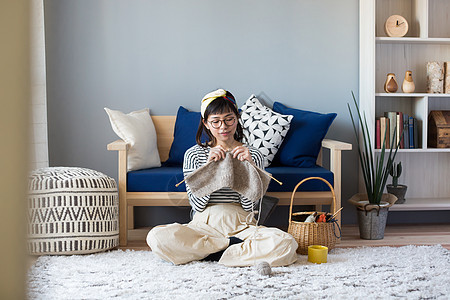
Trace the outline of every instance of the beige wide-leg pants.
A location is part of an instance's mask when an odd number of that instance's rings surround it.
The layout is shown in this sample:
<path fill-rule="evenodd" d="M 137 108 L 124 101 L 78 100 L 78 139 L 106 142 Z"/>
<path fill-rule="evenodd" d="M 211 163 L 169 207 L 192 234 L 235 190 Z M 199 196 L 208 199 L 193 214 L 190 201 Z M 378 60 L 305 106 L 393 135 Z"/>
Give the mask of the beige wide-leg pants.
<path fill-rule="evenodd" d="M 266 261 L 272 266 L 284 266 L 294 263 L 297 259 L 296 252 L 298 245 L 294 238 L 287 233 L 276 228 L 270 228 L 262 226 L 256 227 L 254 218 L 250 223 L 246 221 L 249 213 L 243 210 L 240 204 L 210 204 L 203 212 L 195 214 L 193 220 L 187 224 L 173 224 L 157 226 L 150 231 L 147 236 L 147 242 L 153 252 L 163 259 L 176 264 L 183 264 L 193 261 L 202 259 L 213 253 L 226 249 L 218 263 L 228 266 L 250 266 L 260 261 Z M 230 236 L 234 236 L 244 241 L 243 243 L 235 244 L 228 247 Z"/>

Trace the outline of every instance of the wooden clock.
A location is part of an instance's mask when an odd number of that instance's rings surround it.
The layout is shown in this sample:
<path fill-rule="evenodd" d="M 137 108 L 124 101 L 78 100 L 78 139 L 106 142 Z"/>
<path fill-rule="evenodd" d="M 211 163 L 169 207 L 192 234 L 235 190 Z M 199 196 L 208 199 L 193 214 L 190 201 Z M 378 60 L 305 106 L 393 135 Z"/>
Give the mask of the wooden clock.
<path fill-rule="evenodd" d="M 385 24 L 385 28 L 386 34 L 390 37 L 401 37 L 405 36 L 408 31 L 409 26 L 407 20 L 403 17 L 399 15 L 392 15 L 386 20 Z"/>

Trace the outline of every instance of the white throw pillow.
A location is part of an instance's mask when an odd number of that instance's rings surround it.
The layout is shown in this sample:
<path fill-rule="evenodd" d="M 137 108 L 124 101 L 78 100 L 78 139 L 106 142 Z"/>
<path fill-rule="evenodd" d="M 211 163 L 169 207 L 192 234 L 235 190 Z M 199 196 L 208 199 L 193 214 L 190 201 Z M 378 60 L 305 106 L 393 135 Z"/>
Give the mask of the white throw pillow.
<path fill-rule="evenodd" d="M 125 114 L 120 111 L 105 108 L 110 120 L 114 132 L 123 140 L 130 145 L 127 158 L 127 171 L 136 170 L 161 166 L 157 145 L 157 138 L 155 128 L 150 115 L 148 108 L 137 111 L 130 112 L 129 114 Z"/>
<path fill-rule="evenodd" d="M 292 115 L 283 115 L 275 112 L 271 109 L 261 104 L 255 95 L 252 95 L 241 108 L 241 117 L 244 134 L 249 144 L 261 151 L 265 158 L 264 167 L 268 167 L 271 163 L 274 157 L 281 145 L 290 127 L 290 123 L 293 117 Z"/>

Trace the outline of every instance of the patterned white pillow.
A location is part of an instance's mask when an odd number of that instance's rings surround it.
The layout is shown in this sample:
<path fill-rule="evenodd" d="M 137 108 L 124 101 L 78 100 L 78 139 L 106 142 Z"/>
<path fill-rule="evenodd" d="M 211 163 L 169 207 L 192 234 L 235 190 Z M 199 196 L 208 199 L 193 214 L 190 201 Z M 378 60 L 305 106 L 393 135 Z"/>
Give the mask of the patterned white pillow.
<path fill-rule="evenodd" d="M 271 163 L 286 135 L 290 127 L 290 123 L 293 117 L 292 115 L 283 115 L 275 112 L 271 109 L 265 106 L 259 101 L 255 95 L 252 95 L 241 108 L 241 120 L 245 137 L 246 137 L 249 144 L 261 151 L 265 158 L 264 167 L 268 167 Z"/>

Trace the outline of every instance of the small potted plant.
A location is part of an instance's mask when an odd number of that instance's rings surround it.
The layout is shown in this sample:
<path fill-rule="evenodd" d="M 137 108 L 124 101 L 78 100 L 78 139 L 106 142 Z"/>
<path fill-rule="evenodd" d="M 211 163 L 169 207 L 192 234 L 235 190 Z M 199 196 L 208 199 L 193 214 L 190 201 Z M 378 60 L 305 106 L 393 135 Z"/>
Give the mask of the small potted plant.
<path fill-rule="evenodd" d="M 389 173 L 392 178 L 392 184 L 390 184 L 386 185 L 386 186 L 388 193 L 395 195 L 398 199 L 395 204 L 401 204 L 405 202 L 405 197 L 404 199 L 407 190 L 407 186 L 406 185 L 398 184 L 398 179 L 400 176 L 402 172 L 402 165 L 400 161 L 397 165 L 394 162 L 389 171 Z"/>

